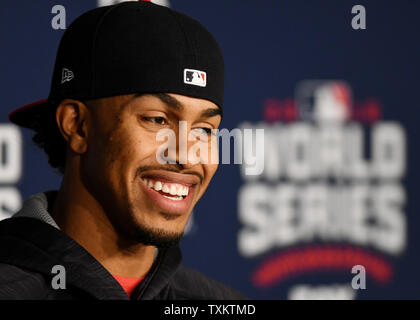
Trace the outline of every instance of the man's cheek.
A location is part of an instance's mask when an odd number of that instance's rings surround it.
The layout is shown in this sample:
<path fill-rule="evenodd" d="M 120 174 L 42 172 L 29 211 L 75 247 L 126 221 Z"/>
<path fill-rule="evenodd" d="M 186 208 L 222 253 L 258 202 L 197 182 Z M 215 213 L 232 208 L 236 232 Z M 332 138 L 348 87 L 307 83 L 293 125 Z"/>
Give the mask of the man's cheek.
<path fill-rule="evenodd" d="M 205 170 L 206 178 L 208 180 L 208 184 L 212 179 L 217 170 L 218 166 L 218 164 L 209 164 L 205 166 Z"/>
<path fill-rule="evenodd" d="M 160 142 L 156 141 L 156 136 L 155 134 L 140 132 L 139 131 L 138 136 L 141 138 L 136 139 L 132 144 L 132 145 L 131 149 L 135 150 L 136 156 L 138 159 L 135 160 L 150 159 L 155 162 L 157 152 L 158 152 L 159 145 L 162 144 Z"/>

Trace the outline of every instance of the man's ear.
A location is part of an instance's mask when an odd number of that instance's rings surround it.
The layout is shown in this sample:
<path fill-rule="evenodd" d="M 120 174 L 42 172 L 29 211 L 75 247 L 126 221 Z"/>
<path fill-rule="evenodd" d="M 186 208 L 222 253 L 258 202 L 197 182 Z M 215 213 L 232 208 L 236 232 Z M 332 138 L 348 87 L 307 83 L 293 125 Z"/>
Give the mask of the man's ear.
<path fill-rule="evenodd" d="M 89 111 L 84 103 L 80 101 L 71 99 L 66 99 L 61 102 L 56 111 L 56 121 L 60 131 L 72 151 L 78 154 L 86 153 L 87 147 L 88 129 Z"/>

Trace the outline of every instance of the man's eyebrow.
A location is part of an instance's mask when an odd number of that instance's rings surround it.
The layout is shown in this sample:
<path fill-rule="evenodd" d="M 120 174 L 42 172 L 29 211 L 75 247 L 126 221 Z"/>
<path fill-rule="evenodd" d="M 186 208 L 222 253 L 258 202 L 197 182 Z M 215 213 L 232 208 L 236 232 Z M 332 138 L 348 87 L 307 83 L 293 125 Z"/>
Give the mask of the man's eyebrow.
<path fill-rule="evenodd" d="M 164 103 L 170 107 L 171 107 L 177 111 L 183 111 L 184 107 L 183 107 L 182 103 L 175 98 L 165 93 L 151 93 L 148 95 L 154 96 L 158 98 Z"/>
<path fill-rule="evenodd" d="M 202 118 L 206 118 L 215 116 L 219 115 L 222 116 L 222 113 L 220 109 L 218 108 L 210 108 L 205 110 L 200 114 L 201 119 Z"/>
<path fill-rule="evenodd" d="M 180 101 L 173 97 L 165 93 L 148 93 L 146 94 L 137 94 L 132 98 L 135 98 L 144 95 L 148 95 L 153 96 L 159 99 L 164 103 L 170 107 L 174 108 L 177 111 L 183 111 L 184 107 Z M 201 112 L 200 117 L 203 118 L 213 117 L 218 115 L 222 116 L 222 112 L 220 108 L 209 108 Z"/>

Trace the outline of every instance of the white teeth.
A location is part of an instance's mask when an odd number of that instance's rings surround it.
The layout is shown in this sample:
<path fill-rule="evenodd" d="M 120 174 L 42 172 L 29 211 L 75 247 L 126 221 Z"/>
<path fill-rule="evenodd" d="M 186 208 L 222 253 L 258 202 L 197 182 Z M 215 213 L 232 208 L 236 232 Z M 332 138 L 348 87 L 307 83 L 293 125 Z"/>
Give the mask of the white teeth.
<path fill-rule="evenodd" d="M 182 196 L 186 196 L 188 194 L 188 190 L 189 188 L 185 186 L 182 186 L 180 189 L 180 191 Z"/>
<path fill-rule="evenodd" d="M 177 194 L 179 196 L 183 196 L 184 194 L 184 187 L 182 186 L 178 186 L 177 191 L 176 195 Z"/>
<path fill-rule="evenodd" d="M 156 181 L 154 185 L 154 189 L 157 191 L 163 190 L 162 189 L 162 183 L 160 181 Z"/>
<path fill-rule="evenodd" d="M 173 184 L 171 185 L 170 186 L 170 194 L 173 195 L 177 195 L 177 186 Z"/>
<path fill-rule="evenodd" d="M 170 189 L 168 185 L 167 184 L 163 184 L 162 191 L 166 193 L 170 193 Z"/>
<path fill-rule="evenodd" d="M 171 184 L 162 183 L 161 181 L 157 181 L 145 179 L 143 179 L 143 183 L 149 187 L 157 191 L 161 191 L 165 193 L 167 193 L 173 196 L 178 196 L 176 197 L 168 197 L 174 200 L 179 200 L 178 198 L 180 197 L 187 196 L 189 192 L 189 187 L 178 184 L 170 183 Z"/>
<path fill-rule="evenodd" d="M 169 199 L 178 201 L 183 199 L 183 197 L 182 196 L 178 196 L 172 197 L 163 195 L 164 197 Z"/>

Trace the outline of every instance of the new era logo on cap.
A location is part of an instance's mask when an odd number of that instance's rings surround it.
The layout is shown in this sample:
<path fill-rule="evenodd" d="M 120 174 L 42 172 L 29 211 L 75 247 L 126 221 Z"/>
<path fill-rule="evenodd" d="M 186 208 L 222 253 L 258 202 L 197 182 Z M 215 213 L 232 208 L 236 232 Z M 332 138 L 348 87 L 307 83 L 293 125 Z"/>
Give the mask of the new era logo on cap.
<path fill-rule="evenodd" d="M 66 68 L 63 68 L 62 71 L 62 78 L 61 82 L 62 84 L 67 81 L 71 81 L 74 77 L 74 75 L 72 71 Z"/>
<path fill-rule="evenodd" d="M 206 83 L 207 79 L 206 72 L 198 70 L 190 69 L 184 69 L 184 83 L 197 86 L 206 87 Z"/>

